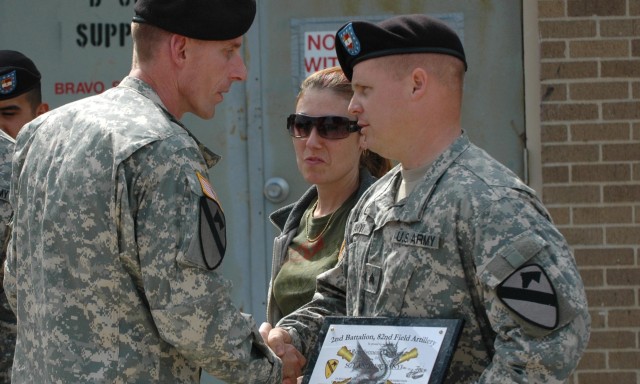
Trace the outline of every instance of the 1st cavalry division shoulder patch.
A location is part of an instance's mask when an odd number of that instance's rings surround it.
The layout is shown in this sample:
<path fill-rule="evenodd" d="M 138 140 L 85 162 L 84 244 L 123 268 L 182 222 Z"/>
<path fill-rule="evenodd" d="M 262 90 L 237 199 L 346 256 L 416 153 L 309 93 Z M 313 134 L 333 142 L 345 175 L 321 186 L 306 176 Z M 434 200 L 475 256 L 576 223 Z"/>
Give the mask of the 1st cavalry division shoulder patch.
<path fill-rule="evenodd" d="M 224 213 L 218 201 L 215 193 L 208 180 L 198 172 L 196 172 L 203 194 L 200 200 L 200 231 L 201 249 L 204 262 L 209 270 L 214 270 L 220 265 L 224 257 L 226 249 L 226 223 Z"/>
<path fill-rule="evenodd" d="M 521 267 L 515 271 L 500 284 L 497 288 L 497 296 L 506 306 L 515 312 L 526 321 L 545 329 L 554 329 L 557 325 L 559 320 L 558 299 L 555 290 L 543 269 L 538 264 L 529 264 Z"/>

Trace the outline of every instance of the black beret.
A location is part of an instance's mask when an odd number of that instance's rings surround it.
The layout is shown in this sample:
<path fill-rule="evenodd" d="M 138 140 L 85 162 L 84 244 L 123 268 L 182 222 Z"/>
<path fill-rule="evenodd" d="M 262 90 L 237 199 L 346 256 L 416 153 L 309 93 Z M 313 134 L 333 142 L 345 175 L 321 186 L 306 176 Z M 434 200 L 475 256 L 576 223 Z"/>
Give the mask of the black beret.
<path fill-rule="evenodd" d="M 352 21 L 341 27 L 336 34 L 336 51 L 339 62 L 343 71 L 350 81 L 352 77 L 353 67 L 358 63 L 370 59 L 384 56 L 417 53 L 435 53 L 451 55 L 461 60 L 467 70 L 467 65 L 464 51 L 461 41 L 455 32 L 443 22 L 423 14 L 396 16 L 377 23 L 373 23 L 365 21 Z"/>
<path fill-rule="evenodd" d="M 254 19 L 256 11 L 256 5 L 255 0 L 137 0 L 134 8 L 135 12 L 133 22 L 147 23 L 173 33 L 200 40 L 228 40 L 236 38 L 246 33 L 250 27 Z"/>
<path fill-rule="evenodd" d="M 32 60 L 31 60 L 19 52 L 10 50 L 0 50 L 0 100 L 11 99 L 31 90 L 40 84 L 41 75 Z"/>

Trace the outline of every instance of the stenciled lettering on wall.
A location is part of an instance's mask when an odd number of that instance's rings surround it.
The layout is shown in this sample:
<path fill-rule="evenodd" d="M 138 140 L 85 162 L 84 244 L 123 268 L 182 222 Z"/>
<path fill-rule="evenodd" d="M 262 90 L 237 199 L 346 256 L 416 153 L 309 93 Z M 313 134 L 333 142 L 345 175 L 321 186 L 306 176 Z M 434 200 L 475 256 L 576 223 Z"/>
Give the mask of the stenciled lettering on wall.
<path fill-rule="evenodd" d="M 54 93 L 57 95 L 81 95 L 98 94 L 103 92 L 108 89 L 106 84 L 102 81 L 82 81 L 80 82 L 56 82 L 54 85 Z M 118 85 L 120 81 L 113 81 L 108 87 L 114 87 Z"/>
<path fill-rule="evenodd" d="M 63 102 L 85 96 L 99 94 L 118 84 L 121 79 L 129 70 L 131 61 L 131 19 L 133 15 L 133 7 L 137 0 L 86 0 L 78 4 L 62 1 L 58 20 L 62 29 L 61 42 L 63 61 L 72 64 L 59 73 L 59 77 L 53 84 L 53 94 Z"/>
<path fill-rule="evenodd" d="M 131 33 L 130 23 L 126 22 L 115 23 L 103 22 L 88 22 L 84 23 L 78 23 L 76 29 L 78 37 L 76 41 L 79 47 L 84 47 L 88 46 L 109 48 L 113 45 L 117 45 L 121 47 L 125 46 Z M 136 0 L 118 0 L 120 7 L 128 7 L 136 2 Z M 89 0 L 89 4 L 91 8 L 99 8 L 102 4 L 102 0 Z"/>
<path fill-rule="evenodd" d="M 120 47 L 124 47 L 131 32 L 131 28 L 129 23 L 121 23 L 117 24 L 113 23 L 79 23 L 76 29 L 78 34 L 77 45 L 83 48 L 89 44 L 95 47 L 101 47 L 108 48 L 117 43 Z"/>
<path fill-rule="evenodd" d="M 138 0 L 118 0 L 119 4 L 122 6 L 128 6 L 135 3 Z M 89 0 L 91 8 L 92 7 L 98 7 L 102 4 L 102 0 Z"/>

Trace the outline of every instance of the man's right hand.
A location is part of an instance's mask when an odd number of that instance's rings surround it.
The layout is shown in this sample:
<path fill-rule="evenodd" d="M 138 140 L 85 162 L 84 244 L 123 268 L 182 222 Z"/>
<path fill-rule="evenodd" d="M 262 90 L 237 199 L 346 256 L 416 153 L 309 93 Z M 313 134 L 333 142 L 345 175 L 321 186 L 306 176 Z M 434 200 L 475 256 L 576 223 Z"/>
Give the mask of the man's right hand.
<path fill-rule="evenodd" d="M 260 332 L 263 337 L 269 346 L 278 357 L 282 360 L 283 366 L 283 383 L 297 383 L 298 378 L 302 375 L 302 369 L 306 363 L 304 356 L 293 346 L 291 337 L 285 329 L 276 327 L 272 329 L 270 323 L 263 323 L 260 327 Z"/>

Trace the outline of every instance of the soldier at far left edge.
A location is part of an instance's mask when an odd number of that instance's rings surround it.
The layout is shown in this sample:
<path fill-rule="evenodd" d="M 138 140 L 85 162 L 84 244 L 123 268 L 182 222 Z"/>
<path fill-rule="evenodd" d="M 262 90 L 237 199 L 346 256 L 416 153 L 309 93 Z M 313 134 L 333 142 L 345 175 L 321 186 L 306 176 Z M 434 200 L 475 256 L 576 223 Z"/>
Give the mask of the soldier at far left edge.
<path fill-rule="evenodd" d="M 9 202 L 9 187 L 11 174 L 12 158 L 15 144 L 14 140 L 21 128 L 31 120 L 49 110 L 48 104 L 42 102 L 41 85 L 41 75 L 33 61 L 20 52 L 9 50 L 0 50 L 0 237 L 2 244 L 0 251 L 0 305 L 0 383 L 10 383 L 11 370 L 16 339 L 16 318 L 7 301 L 2 285 L 7 240 L 9 232 L 8 227 L 13 212 Z"/>

